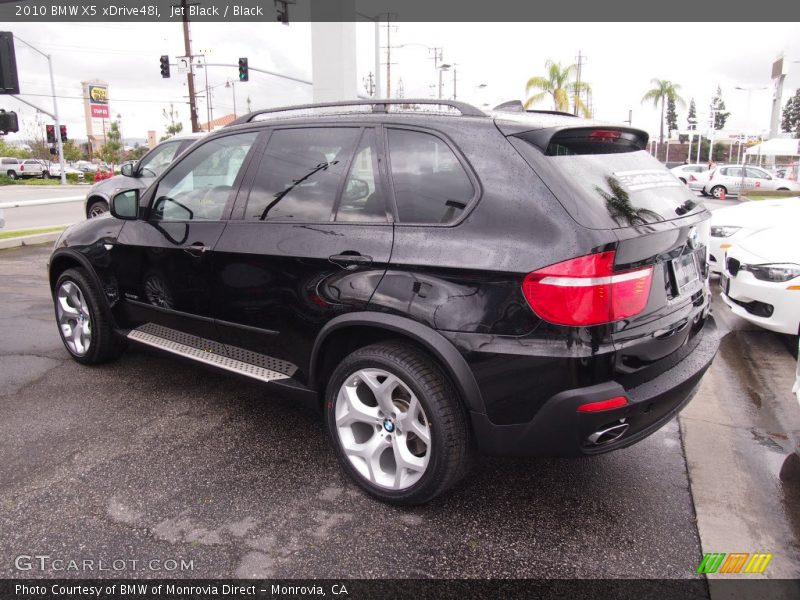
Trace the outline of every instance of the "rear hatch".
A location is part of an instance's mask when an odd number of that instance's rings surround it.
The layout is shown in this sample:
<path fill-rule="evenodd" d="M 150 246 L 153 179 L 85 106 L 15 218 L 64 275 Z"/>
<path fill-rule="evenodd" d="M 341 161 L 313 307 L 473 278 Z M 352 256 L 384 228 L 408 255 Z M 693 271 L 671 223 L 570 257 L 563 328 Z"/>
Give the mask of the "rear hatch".
<path fill-rule="evenodd" d="M 692 340 L 702 327 L 709 310 L 708 266 L 706 261 L 710 214 L 690 190 L 646 151 L 648 135 L 637 129 L 596 124 L 578 119 L 561 118 L 553 127 L 544 122 L 539 127 L 525 129 L 524 119 L 517 119 L 511 124 L 498 121 L 498 127 L 550 189 L 571 217 L 584 228 L 610 231 L 614 251 L 613 274 L 622 276 L 650 268 L 649 286 L 642 286 L 641 293 L 648 294 L 641 310 L 609 324 L 611 338 L 617 351 L 615 379 L 628 388 L 653 378 L 683 358 L 693 347 Z"/>

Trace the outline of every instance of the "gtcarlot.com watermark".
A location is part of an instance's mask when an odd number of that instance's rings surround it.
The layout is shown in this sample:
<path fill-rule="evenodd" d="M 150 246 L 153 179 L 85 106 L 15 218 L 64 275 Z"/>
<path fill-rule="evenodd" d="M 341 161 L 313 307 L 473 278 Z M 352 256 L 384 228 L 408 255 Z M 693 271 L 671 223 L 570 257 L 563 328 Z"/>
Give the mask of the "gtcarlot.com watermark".
<path fill-rule="evenodd" d="M 105 559 L 57 557 L 43 554 L 23 555 L 15 557 L 14 566 L 17 571 L 29 573 L 49 573 L 70 572 L 74 573 L 137 572 L 145 571 L 165 573 L 194 571 L 194 560 L 181 558 L 129 559 L 125 558 Z"/>

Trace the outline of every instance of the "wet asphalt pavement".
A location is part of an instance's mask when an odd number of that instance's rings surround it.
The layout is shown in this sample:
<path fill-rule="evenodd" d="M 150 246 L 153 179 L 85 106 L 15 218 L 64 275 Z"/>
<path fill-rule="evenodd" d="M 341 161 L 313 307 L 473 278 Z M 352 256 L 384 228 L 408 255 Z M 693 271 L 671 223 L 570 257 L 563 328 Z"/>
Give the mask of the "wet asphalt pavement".
<path fill-rule="evenodd" d="M 214 372 L 157 352 L 132 347 L 117 363 L 88 368 L 70 360 L 58 337 L 46 281 L 45 263 L 50 250 L 49 246 L 0 251 L 0 338 L 0 577 L 86 577 L 93 573 L 16 568 L 16 556 L 46 554 L 54 558 L 125 566 L 102 576 L 147 577 L 570 577 L 692 578 L 702 553 L 679 428 L 675 420 L 639 445 L 603 456 L 576 460 L 482 458 L 464 483 L 444 497 L 424 507 L 409 509 L 388 508 L 364 495 L 340 473 L 320 420 L 314 413 L 274 396 L 260 384 Z M 192 569 L 167 571 L 171 560 L 191 562 Z"/>

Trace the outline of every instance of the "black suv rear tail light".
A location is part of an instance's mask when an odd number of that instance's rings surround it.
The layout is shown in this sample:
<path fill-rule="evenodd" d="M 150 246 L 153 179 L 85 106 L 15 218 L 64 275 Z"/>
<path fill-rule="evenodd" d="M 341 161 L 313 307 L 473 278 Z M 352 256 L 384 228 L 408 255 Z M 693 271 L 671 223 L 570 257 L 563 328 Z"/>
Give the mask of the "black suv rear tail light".
<path fill-rule="evenodd" d="M 530 273 L 525 277 L 522 287 L 523 294 L 534 312 L 542 318 L 552 323 L 570 326 L 587 326 L 617 321 L 639 314 L 647 304 L 651 286 L 653 266 L 621 272 L 613 272 L 615 251 L 606 251 L 561 262 Z"/>

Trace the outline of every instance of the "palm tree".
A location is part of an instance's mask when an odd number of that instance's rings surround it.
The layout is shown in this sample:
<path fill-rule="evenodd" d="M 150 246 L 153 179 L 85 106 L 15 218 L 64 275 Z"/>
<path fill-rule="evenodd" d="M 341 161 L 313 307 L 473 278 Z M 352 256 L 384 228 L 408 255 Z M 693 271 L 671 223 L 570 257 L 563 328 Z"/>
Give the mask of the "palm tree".
<path fill-rule="evenodd" d="M 578 83 L 570 80 L 577 69 L 575 64 L 564 67 L 559 63 L 549 60 L 545 64 L 547 71 L 547 77 L 531 77 L 526 84 L 526 90 L 528 94 L 532 89 L 540 91 L 528 97 L 524 105 L 526 109 L 545 99 L 548 95 L 552 98 L 555 110 L 569 112 L 570 96 L 571 92 L 575 104 L 580 112 L 586 117 L 590 116 L 589 110 L 585 103 L 580 99 L 580 93 L 588 93 L 591 89 L 589 84 L 582 82 Z"/>
<path fill-rule="evenodd" d="M 657 108 L 660 101 L 661 105 L 660 132 L 660 139 L 659 144 L 663 146 L 664 140 L 665 103 L 669 98 L 683 107 L 685 106 L 685 101 L 679 96 L 678 91 L 681 86 L 667 80 L 653 79 L 650 81 L 653 86 L 643 97 L 641 102 L 644 103 L 652 101 L 654 107 Z"/>

